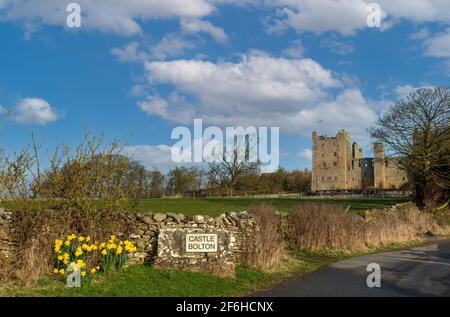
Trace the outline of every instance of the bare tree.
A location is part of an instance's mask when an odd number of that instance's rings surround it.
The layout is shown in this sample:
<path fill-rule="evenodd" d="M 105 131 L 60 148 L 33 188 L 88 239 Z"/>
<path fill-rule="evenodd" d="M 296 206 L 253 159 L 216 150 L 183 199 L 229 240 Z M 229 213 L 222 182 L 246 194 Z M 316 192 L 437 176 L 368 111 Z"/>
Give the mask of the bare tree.
<path fill-rule="evenodd" d="M 249 162 L 247 153 L 244 160 L 239 159 L 238 151 L 236 149 L 230 154 L 225 150 L 223 151 L 224 159 L 209 163 L 209 172 L 210 176 L 214 182 L 227 190 L 227 196 L 232 196 L 234 190 L 237 186 L 239 179 L 246 176 L 253 174 L 259 174 L 260 170 L 260 162 Z"/>
<path fill-rule="evenodd" d="M 448 203 L 449 198 L 450 176 L 450 89 L 439 87 L 434 88 L 423 88 L 410 93 L 408 97 L 398 102 L 379 118 L 375 127 L 370 130 L 371 137 L 386 144 L 391 153 L 400 157 L 399 166 L 407 171 L 414 184 L 417 204 L 421 207 L 433 208 L 440 202 Z"/>

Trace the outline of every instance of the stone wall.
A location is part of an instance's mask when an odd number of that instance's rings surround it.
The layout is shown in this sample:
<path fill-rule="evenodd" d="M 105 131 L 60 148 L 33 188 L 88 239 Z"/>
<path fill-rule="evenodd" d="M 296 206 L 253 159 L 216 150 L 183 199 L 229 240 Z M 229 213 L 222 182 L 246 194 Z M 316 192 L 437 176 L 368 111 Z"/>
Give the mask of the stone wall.
<path fill-rule="evenodd" d="M 0 208 L 0 263 L 7 258 L 11 256 L 11 255 L 14 250 L 14 244 L 11 237 L 11 231 L 13 230 L 12 225 L 12 215 L 9 211 L 8 213 L 4 208 Z"/>
<path fill-rule="evenodd" d="M 230 275 L 234 273 L 235 267 L 244 261 L 246 239 L 251 238 L 256 226 L 255 219 L 246 212 L 223 214 L 215 218 L 207 216 L 187 216 L 173 213 L 163 214 L 159 213 L 125 214 L 131 225 L 130 232 L 127 238 L 137 246 L 138 250 L 131 259 L 131 263 L 151 263 L 160 268 L 174 268 L 192 271 L 212 272 L 221 275 Z M 185 240 L 186 234 L 194 234 L 212 233 L 217 234 L 218 240 L 218 252 L 206 253 L 192 253 L 185 250 Z"/>
<path fill-rule="evenodd" d="M 114 233 L 121 238 L 131 240 L 137 246 L 137 252 L 133 253 L 130 259 L 131 264 L 148 263 L 164 269 L 174 268 L 192 271 L 212 272 L 221 275 L 233 275 L 235 267 L 244 262 L 245 240 L 252 237 L 256 224 L 254 217 L 245 212 L 223 214 L 215 218 L 207 216 L 186 216 L 182 214 L 169 213 L 167 214 L 146 212 L 146 213 L 127 212 L 119 214 L 120 221 L 123 231 Z M 199 234 L 212 233 L 218 235 L 217 252 L 185 252 L 185 240 L 186 234 Z M 14 252 L 14 244 L 11 238 L 12 222 L 12 214 L 0 208 L 0 263 L 7 258 Z"/>

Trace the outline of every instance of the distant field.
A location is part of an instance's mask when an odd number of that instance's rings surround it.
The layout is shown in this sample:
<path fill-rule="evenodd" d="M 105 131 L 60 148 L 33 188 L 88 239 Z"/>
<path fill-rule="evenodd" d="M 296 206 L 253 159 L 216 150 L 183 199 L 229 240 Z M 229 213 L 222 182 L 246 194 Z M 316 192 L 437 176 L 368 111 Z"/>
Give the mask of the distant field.
<path fill-rule="evenodd" d="M 356 211 L 374 208 L 381 208 L 392 205 L 399 202 L 403 202 L 405 200 L 380 198 L 340 199 L 322 199 L 324 200 L 301 198 L 232 198 L 207 198 L 203 199 L 181 198 L 161 198 L 159 199 L 145 199 L 141 201 L 140 209 L 143 213 L 147 211 L 164 213 L 171 212 L 179 212 L 187 215 L 204 214 L 214 216 L 218 215 L 224 212 L 247 210 L 251 205 L 261 203 L 270 203 L 276 209 L 280 211 L 287 212 L 291 210 L 293 206 L 308 203 L 313 203 L 336 204 L 345 207 L 350 206 L 350 211 Z"/>
<path fill-rule="evenodd" d="M 252 205 L 262 203 L 269 203 L 277 210 L 285 212 L 289 212 L 294 206 L 309 203 L 314 203 L 333 204 L 340 205 L 346 208 L 350 205 L 350 211 L 356 212 L 364 209 L 381 208 L 405 201 L 404 199 L 386 198 L 359 198 L 337 199 L 322 199 L 300 198 L 195 198 L 157 198 L 153 199 L 143 199 L 138 207 L 138 211 L 145 212 L 164 213 L 171 212 L 182 213 L 186 215 L 197 215 L 201 214 L 205 215 L 216 216 L 226 212 L 247 210 Z M 8 208 L 17 208 L 14 203 L 7 201 L 2 201 L 0 206 Z"/>

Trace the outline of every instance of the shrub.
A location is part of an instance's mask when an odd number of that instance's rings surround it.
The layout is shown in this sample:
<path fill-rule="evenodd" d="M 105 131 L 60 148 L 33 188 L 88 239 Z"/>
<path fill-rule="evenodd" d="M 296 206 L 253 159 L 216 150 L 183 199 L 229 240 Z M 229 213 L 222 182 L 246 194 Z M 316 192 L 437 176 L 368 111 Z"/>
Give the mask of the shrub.
<path fill-rule="evenodd" d="M 380 210 L 365 211 L 358 215 L 350 213 L 340 206 L 321 204 L 307 204 L 298 206 L 286 217 L 285 230 L 285 237 L 291 248 L 304 248 L 314 250 L 334 249 L 353 252 L 394 242 L 404 242 L 416 239 L 419 233 L 424 233 L 433 229 L 433 222 L 430 215 L 420 212 L 414 204 L 408 203 Z"/>
<path fill-rule="evenodd" d="M 329 248 L 351 250 L 361 249 L 364 245 L 364 224 L 354 216 L 347 213 L 342 206 L 321 204 L 307 204 L 294 207 L 293 211 L 287 216 L 285 230 L 286 239 L 291 248 L 305 248 L 315 250 L 320 250 Z"/>
<path fill-rule="evenodd" d="M 133 189 L 126 177 L 126 170 L 130 162 L 126 157 L 120 155 L 121 148 L 117 142 L 107 143 L 100 137 L 94 137 L 87 132 L 82 142 L 72 151 L 66 147 L 61 152 L 58 147 L 50 159 L 46 170 L 41 167 L 42 161 L 39 155 L 39 147 L 34 144 L 30 149 L 8 157 L 4 156 L 0 157 L 0 195 L 10 201 L 13 207 L 13 239 L 16 243 L 16 251 L 0 269 L 0 278 L 15 278 L 28 283 L 47 273 L 52 267 L 52 255 L 50 251 L 55 240 L 72 232 L 81 232 L 104 239 L 111 233 L 119 230 L 125 234 L 127 229 L 118 220 L 118 211 L 128 205 L 128 198 Z"/>
<path fill-rule="evenodd" d="M 284 246 L 281 222 L 281 218 L 270 205 L 264 204 L 253 206 L 249 207 L 249 213 L 254 215 L 256 219 L 257 225 L 255 228 L 254 236 L 248 238 L 247 236 L 245 250 L 245 262 L 250 266 L 266 269 L 268 268 L 281 259 L 284 253 Z"/>

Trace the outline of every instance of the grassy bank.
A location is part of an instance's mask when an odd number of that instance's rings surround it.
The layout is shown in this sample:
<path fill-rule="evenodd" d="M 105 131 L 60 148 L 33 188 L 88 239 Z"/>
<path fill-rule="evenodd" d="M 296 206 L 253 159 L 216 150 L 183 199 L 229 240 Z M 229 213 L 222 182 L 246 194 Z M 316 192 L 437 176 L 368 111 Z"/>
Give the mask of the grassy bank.
<path fill-rule="evenodd" d="M 91 287 L 79 289 L 70 289 L 65 287 L 63 282 L 50 278 L 42 279 L 30 287 L 11 283 L 0 285 L 0 296 L 107 296 L 143 296 L 147 297 L 164 296 L 187 297 L 202 296 L 232 296 L 247 295 L 253 292 L 267 288 L 274 284 L 291 277 L 313 271 L 322 266 L 353 256 L 408 247 L 417 245 L 419 240 L 406 243 L 398 244 L 391 244 L 364 252 L 350 254 L 331 250 L 316 252 L 309 252 L 305 250 L 296 250 L 274 267 L 265 272 L 242 267 L 237 269 L 236 278 L 222 278 L 210 274 L 185 272 L 174 270 L 165 270 L 155 269 L 146 265 L 131 266 L 125 272 L 119 273 L 100 274 Z"/>

